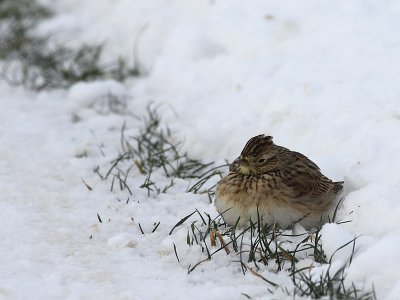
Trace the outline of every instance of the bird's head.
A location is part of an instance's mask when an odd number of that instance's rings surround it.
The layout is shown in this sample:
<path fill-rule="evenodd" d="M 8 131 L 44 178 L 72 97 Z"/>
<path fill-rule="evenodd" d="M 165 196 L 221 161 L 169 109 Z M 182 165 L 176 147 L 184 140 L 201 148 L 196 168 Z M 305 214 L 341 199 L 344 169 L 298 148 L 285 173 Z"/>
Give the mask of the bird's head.
<path fill-rule="evenodd" d="M 259 175 L 267 173 L 269 171 L 276 170 L 279 165 L 279 160 L 276 155 L 277 154 L 276 147 L 273 143 L 271 136 L 262 135 L 258 135 L 250 139 L 246 144 L 240 155 L 230 166 L 230 172 L 233 172 L 245 175 Z"/>

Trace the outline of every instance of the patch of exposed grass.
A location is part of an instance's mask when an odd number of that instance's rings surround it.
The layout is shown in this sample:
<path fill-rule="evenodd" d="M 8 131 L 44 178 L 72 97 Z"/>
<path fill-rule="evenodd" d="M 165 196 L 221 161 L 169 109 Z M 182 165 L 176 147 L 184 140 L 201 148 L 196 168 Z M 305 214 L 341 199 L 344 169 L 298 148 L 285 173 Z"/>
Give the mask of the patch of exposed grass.
<path fill-rule="evenodd" d="M 120 81 L 130 76 L 138 76 L 142 74 L 139 67 L 137 51 L 135 50 L 134 65 L 130 67 L 122 57 L 110 63 L 101 63 L 101 57 L 103 50 L 103 45 L 83 45 L 76 49 L 52 43 L 50 37 L 39 36 L 33 32 L 39 23 L 52 15 L 50 11 L 35 1 L 27 0 L 0 0 L 0 58 L 3 62 L 1 73 L 1 79 L 12 85 L 21 85 L 34 90 L 58 88 L 65 88 L 77 82 L 111 78 Z"/>
<path fill-rule="evenodd" d="M 348 266 L 347 264 L 332 274 L 331 269 L 331 265 L 329 264 L 328 270 L 317 276 L 312 276 L 310 270 L 299 270 L 293 277 L 293 282 L 295 286 L 294 293 L 295 295 L 311 297 L 313 299 L 320 299 L 322 298 L 335 300 L 339 299 L 354 300 L 372 300 L 377 299 L 376 295 L 373 289 L 370 291 L 365 291 L 357 287 L 354 283 L 346 284 L 346 278 L 345 273 Z"/>
<path fill-rule="evenodd" d="M 346 271 L 351 263 L 355 247 L 355 239 L 338 248 L 335 253 L 343 248 L 353 246 L 353 252 L 347 263 L 335 272 L 331 272 L 332 258 L 328 259 L 323 249 L 321 239 L 321 225 L 312 232 L 304 232 L 296 234 L 291 230 L 280 229 L 274 224 L 261 224 L 261 222 L 252 223 L 246 228 L 240 228 L 226 225 L 220 216 L 213 219 L 206 213 L 201 214 L 197 209 L 190 214 L 181 219 L 172 229 L 170 235 L 177 228 L 186 222 L 190 224 L 187 234 L 186 241 L 188 246 L 198 245 L 204 254 L 204 258 L 188 267 L 189 274 L 202 264 L 210 260 L 220 251 L 232 256 L 234 261 L 239 263 L 243 274 L 249 272 L 265 281 L 272 289 L 269 293 L 274 294 L 274 288 L 284 288 L 257 272 L 267 266 L 270 270 L 290 272 L 294 290 L 283 289 L 289 295 L 307 296 L 313 299 L 348 299 L 359 300 L 376 299 L 375 291 L 365 291 L 359 288 L 353 283 L 346 283 Z M 296 264 L 301 260 L 310 257 L 316 264 L 303 269 L 298 269 Z M 328 265 L 327 271 L 317 276 L 311 273 L 314 267 Z M 196 220 L 192 220 L 196 215 Z"/>
<path fill-rule="evenodd" d="M 329 260 L 327 270 L 318 275 L 312 274 L 310 268 L 294 270 L 291 275 L 294 286 L 294 294 L 302 296 L 307 296 L 313 299 L 319 299 L 324 297 L 330 299 L 340 299 L 363 300 L 372 300 L 377 299 L 374 289 L 370 291 L 365 291 L 357 287 L 353 282 L 350 284 L 346 283 L 346 271 L 352 261 L 354 253 L 356 238 L 338 248 L 333 254 Z M 342 249 L 352 245 L 352 252 L 348 262 L 336 271 L 332 272 L 332 259 L 337 252 Z"/>
<path fill-rule="evenodd" d="M 148 196 L 155 195 L 165 192 L 174 185 L 177 178 L 195 182 L 189 185 L 186 191 L 193 193 L 207 193 L 211 203 L 211 198 L 214 194 L 214 190 L 215 184 L 210 186 L 207 185 L 210 179 L 215 177 L 221 178 L 224 170 L 229 164 L 214 166 L 214 163 L 205 163 L 197 159 L 191 158 L 188 153 L 183 151 L 181 142 L 176 142 L 169 127 L 162 124 L 161 119 L 155 107 L 149 105 L 147 108 L 147 115 L 142 119 L 143 125 L 139 130 L 138 134 L 134 136 L 130 136 L 126 134 L 126 123 L 122 126 L 121 131 L 120 154 L 111 162 L 111 166 L 104 175 L 100 174 L 99 169 L 94 169 L 104 181 L 111 179 L 111 190 L 113 190 L 117 183 L 121 190 L 126 190 L 131 194 L 132 188 L 127 184 L 127 179 L 133 170 L 145 176 L 144 182 L 138 187 L 147 190 Z M 154 172 L 160 173 L 170 180 L 168 184 L 162 186 L 153 179 Z"/>
<path fill-rule="evenodd" d="M 0 59 L 9 59 L 18 56 L 18 52 L 22 51 L 27 44 L 35 45 L 43 41 L 42 39 L 32 37 L 30 33 L 32 28 L 33 28 L 42 20 L 51 16 L 51 13 L 48 9 L 34 1 L 26 0 L 0 0 Z"/>
<path fill-rule="evenodd" d="M 185 217 L 172 228 L 170 235 L 175 228 L 181 225 L 194 215 L 201 219 L 191 222 L 186 243 L 190 246 L 196 244 L 201 246 L 203 252 L 206 252 L 207 258 L 210 259 L 217 253 L 223 250 L 227 253 L 236 253 L 242 268 L 243 273 L 245 274 L 248 266 L 253 265 L 257 270 L 260 269 L 260 265 L 275 265 L 276 271 L 285 270 L 290 270 L 298 260 L 298 256 L 305 251 L 307 255 L 312 256 L 314 252 L 322 252 L 322 247 L 320 243 L 311 242 L 316 234 L 305 233 L 297 234 L 293 234 L 286 230 L 280 229 L 274 224 L 251 223 L 247 228 L 240 228 L 226 225 L 220 216 L 213 219 L 207 214 L 202 215 L 197 209 Z M 210 253 L 208 244 L 215 247 L 218 243 L 220 247 Z M 191 273 L 199 264 L 194 265 L 196 266 L 189 269 Z"/>

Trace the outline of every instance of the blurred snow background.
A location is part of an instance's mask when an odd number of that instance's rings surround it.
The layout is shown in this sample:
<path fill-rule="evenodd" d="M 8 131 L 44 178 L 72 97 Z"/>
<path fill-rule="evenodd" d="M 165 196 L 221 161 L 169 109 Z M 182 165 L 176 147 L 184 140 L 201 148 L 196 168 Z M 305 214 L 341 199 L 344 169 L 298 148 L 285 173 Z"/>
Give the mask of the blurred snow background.
<path fill-rule="evenodd" d="M 198 250 L 188 248 L 185 243 L 185 230 L 177 231 L 174 239 L 167 234 L 175 223 L 195 209 L 215 213 L 206 196 L 172 193 L 149 199 L 139 191 L 130 205 L 118 202 L 105 184 L 91 171 L 94 166 L 107 164 L 118 150 L 120 128 L 125 120 L 132 129 L 138 126 L 139 121 L 129 116 L 106 113 L 92 102 L 111 93 L 122 99 L 124 110 L 142 116 L 149 101 L 163 104 L 160 109 L 163 119 L 184 142 L 185 151 L 200 159 L 218 161 L 234 159 L 250 137 L 262 133 L 273 135 L 276 143 L 305 154 L 318 164 L 326 175 L 335 180 L 345 180 L 346 198 L 339 213 L 341 218 L 353 220 L 339 227 L 328 224 L 324 230 L 326 252 L 331 253 L 349 239 L 361 235 L 353 262 L 348 271 L 348 279 L 368 287 L 373 283 L 379 299 L 397 299 L 400 292 L 400 264 L 397 254 L 400 243 L 400 178 L 400 143 L 398 137 L 400 130 L 400 3 L 394 0 L 376 1 L 316 1 L 154 1 L 102 0 L 96 1 L 56 0 L 43 2 L 56 12 L 53 17 L 41 23 L 37 31 L 61 43 L 77 46 L 87 43 L 105 42 L 103 61 L 108 62 L 121 55 L 132 61 L 135 38 L 139 35 L 138 54 L 142 76 L 119 83 L 110 80 L 76 84 L 68 90 L 33 92 L 0 84 L 0 170 L 1 212 L 0 297 L 7 299 L 37 298 L 90 299 L 244 299 L 243 292 L 255 299 L 280 298 L 284 295 L 268 296 L 266 283 L 251 274 L 243 276 L 231 257 L 222 256 L 203 265 L 201 271 L 187 275 L 187 266 L 202 257 Z M 284 285 L 289 279 L 286 274 L 264 271 L 263 275 Z M 137 226 L 139 221 L 148 233 L 155 222 L 162 222 L 155 234 L 142 235 Z M 178 264 L 172 247 L 175 241 L 182 260 Z M 82 183 L 81 177 L 94 188 L 89 192 Z M 104 220 L 98 223 L 97 212 Z M 100 155 L 99 144 L 106 156 Z"/>

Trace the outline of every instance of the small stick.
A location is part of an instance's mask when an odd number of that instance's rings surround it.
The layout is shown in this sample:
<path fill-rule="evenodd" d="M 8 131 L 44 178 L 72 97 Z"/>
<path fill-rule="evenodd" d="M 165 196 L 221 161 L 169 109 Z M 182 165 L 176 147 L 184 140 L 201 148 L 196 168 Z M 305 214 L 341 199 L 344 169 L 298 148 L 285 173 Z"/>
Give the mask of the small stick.
<path fill-rule="evenodd" d="M 210 232 L 210 236 L 211 246 L 216 246 L 216 232 L 215 230 L 211 230 Z"/>
<path fill-rule="evenodd" d="M 228 249 L 227 245 L 223 239 L 223 238 L 220 232 L 217 231 L 216 234 L 222 246 L 226 252 L 227 256 L 228 255 L 230 254 L 230 250 Z"/>

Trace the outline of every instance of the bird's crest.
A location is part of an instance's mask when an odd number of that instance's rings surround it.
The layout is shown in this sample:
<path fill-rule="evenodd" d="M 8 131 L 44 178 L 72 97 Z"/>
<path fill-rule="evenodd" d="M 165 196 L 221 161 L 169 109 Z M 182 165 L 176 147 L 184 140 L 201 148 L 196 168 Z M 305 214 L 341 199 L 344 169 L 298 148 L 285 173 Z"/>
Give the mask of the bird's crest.
<path fill-rule="evenodd" d="M 258 156 L 260 154 L 265 151 L 265 149 L 272 145 L 273 141 L 272 142 L 273 137 L 262 134 L 261 134 L 250 139 L 246 144 L 244 148 L 241 153 L 241 156 L 246 157 L 254 156 Z"/>

